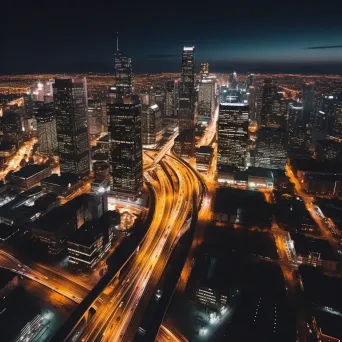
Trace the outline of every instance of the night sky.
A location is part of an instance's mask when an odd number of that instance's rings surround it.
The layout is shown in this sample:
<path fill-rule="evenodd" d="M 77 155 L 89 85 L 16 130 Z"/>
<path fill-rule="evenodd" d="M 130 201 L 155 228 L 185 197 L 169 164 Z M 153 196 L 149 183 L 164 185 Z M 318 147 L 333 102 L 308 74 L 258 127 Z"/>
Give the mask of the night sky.
<path fill-rule="evenodd" d="M 0 73 L 5 74 L 15 73 L 89 71 L 112 72 L 113 56 L 116 46 L 116 30 L 120 33 L 120 49 L 133 58 L 133 72 L 168 72 L 179 71 L 181 49 L 183 45 L 196 45 L 196 62 L 206 61 L 210 63 L 212 72 L 229 72 L 234 69 L 240 72 L 252 71 L 319 72 L 342 72 L 342 23 L 341 16 L 342 6 L 338 1 L 316 2 L 304 0 L 274 1 L 204 1 L 174 1 L 170 0 L 146 1 L 113 0 L 107 3 L 95 0 L 81 1 L 74 0 L 64 1 L 24 1 L 5 1 L 12 4 L 2 5 L 0 40 L 1 45 L 0 64 Z"/>

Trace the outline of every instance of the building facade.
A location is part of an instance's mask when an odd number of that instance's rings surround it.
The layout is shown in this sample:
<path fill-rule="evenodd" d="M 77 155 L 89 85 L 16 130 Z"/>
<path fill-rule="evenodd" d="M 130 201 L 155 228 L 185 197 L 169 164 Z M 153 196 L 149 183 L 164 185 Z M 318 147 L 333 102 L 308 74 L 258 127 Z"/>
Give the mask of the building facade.
<path fill-rule="evenodd" d="M 110 180 L 111 191 L 122 193 L 132 196 L 136 196 L 141 191 L 142 185 L 142 152 L 141 129 L 141 106 L 139 98 L 136 95 L 115 100 L 107 104 L 108 126 L 109 150 Z"/>
<path fill-rule="evenodd" d="M 162 118 L 160 109 L 156 103 L 148 107 L 144 107 L 142 111 L 141 124 L 141 128 L 142 144 L 149 146 L 155 146 L 161 140 L 163 131 Z"/>
<path fill-rule="evenodd" d="M 247 154 L 248 132 L 248 116 L 249 108 L 247 104 L 239 103 L 221 103 L 219 108 L 218 129 L 218 170 L 222 166 L 233 166 L 243 170 L 247 165 Z"/>
<path fill-rule="evenodd" d="M 53 86 L 55 111 L 56 115 L 56 123 L 58 147 L 60 162 L 60 167 L 61 173 L 72 173 L 81 176 L 89 175 L 90 169 L 89 140 L 87 113 L 87 95 L 86 78 L 82 79 L 56 79 Z"/>

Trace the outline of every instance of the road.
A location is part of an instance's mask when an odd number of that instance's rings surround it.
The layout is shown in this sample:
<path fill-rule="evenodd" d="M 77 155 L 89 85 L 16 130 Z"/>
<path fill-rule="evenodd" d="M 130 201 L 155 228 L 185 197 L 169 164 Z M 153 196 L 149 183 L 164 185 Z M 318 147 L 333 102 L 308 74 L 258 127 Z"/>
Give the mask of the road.
<path fill-rule="evenodd" d="M 338 259 L 340 258 L 338 251 L 339 251 L 339 242 L 334 236 L 329 228 L 328 223 L 325 218 L 322 214 L 318 215 L 317 206 L 313 203 L 315 199 L 314 196 L 307 194 L 300 184 L 298 180 L 295 176 L 289 165 L 286 165 L 285 171 L 290 180 L 294 185 L 296 194 L 302 199 L 305 205 L 311 216 L 316 223 L 325 239 L 329 242 L 335 254 Z"/>
<path fill-rule="evenodd" d="M 80 303 L 90 290 L 83 283 L 70 280 L 65 277 L 43 269 L 35 269 L 23 264 L 17 259 L 11 255 L 1 250 L 0 251 L 0 267 L 5 268 L 18 274 L 41 284 L 70 299 L 75 302 Z"/>
<path fill-rule="evenodd" d="M 188 342 L 188 340 L 178 332 L 177 333 L 162 325 L 159 331 L 158 336 L 156 340 L 158 342 Z"/>
<path fill-rule="evenodd" d="M 5 169 L 1 171 L 0 172 L 0 179 L 5 179 L 6 175 L 10 172 L 12 171 L 16 171 L 20 169 L 20 163 L 22 159 L 24 159 L 25 155 L 29 156 L 31 155 L 34 144 L 36 144 L 38 140 L 36 138 L 32 138 L 32 139 L 28 141 L 23 143 L 23 144 L 11 159 L 9 163 Z"/>

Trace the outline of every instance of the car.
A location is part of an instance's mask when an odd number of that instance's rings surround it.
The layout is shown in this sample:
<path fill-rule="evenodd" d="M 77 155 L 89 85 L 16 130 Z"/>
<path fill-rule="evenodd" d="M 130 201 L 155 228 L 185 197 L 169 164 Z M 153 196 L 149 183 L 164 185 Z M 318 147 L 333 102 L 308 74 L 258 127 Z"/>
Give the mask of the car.
<path fill-rule="evenodd" d="M 121 301 L 119 305 L 119 307 L 122 307 L 123 303 L 123 301 Z"/>

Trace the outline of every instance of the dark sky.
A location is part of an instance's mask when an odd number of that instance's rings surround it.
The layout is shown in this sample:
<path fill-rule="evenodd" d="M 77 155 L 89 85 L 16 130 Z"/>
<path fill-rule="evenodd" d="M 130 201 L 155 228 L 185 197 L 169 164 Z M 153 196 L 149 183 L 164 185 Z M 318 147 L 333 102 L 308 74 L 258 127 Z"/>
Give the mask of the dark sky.
<path fill-rule="evenodd" d="M 180 54 L 183 45 L 196 45 L 196 62 L 209 61 L 212 71 L 225 72 L 234 69 L 238 71 L 296 71 L 311 72 L 330 71 L 342 72 L 342 24 L 341 15 L 342 5 L 336 0 L 326 2 L 302 0 L 275 1 L 255 0 L 213 1 L 203 0 L 193 1 L 163 0 L 157 1 L 139 0 L 115 0 L 104 2 L 97 0 L 41 1 L 8 1 L 1 7 L 0 32 L 0 73 L 4 74 L 15 73 L 75 71 L 111 71 L 116 43 L 116 30 L 120 35 L 120 49 L 133 58 L 133 72 L 143 72 L 178 71 L 180 67 Z"/>

